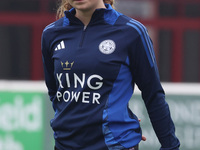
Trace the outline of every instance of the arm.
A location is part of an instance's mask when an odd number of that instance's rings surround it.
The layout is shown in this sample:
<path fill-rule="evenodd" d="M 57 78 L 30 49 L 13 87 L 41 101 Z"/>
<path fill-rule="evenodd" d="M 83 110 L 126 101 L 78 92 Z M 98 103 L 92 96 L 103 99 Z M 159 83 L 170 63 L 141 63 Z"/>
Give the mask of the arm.
<path fill-rule="evenodd" d="M 47 86 L 48 90 L 48 93 L 51 101 L 53 101 L 54 98 L 56 94 L 56 82 L 54 76 L 54 64 L 52 58 L 51 53 L 49 49 L 49 45 L 50 45 L 47 41 L 47 39 L 45 35 L 45 33 L 43 33 L 42 38 L 42 53 L 43 65 L 45 78 L 45 82 Z"/>
<path fill-rule="evenodd" d="M 150 39 L 147 33 L 145 28 L 144 32 L 140 31 L 135 43 L 133 46 L 129 55 L 130 59 L 130 64 L 133 77 L 133 82 L 135 82 L 138 86 L 142 93 L 142 97 L 145 103 L 150 119 L 156 134 L 161 144 L 161 149 L 159 150 L 178 150 L 180 145 L 179 141 L 175 135 L 175 128 L 172 120 L 170 114 L 169 108 L 167 103 L 165 100 L 165 94 L 161 85 L 159 77 L 155 58 L 151 40 Z"/>

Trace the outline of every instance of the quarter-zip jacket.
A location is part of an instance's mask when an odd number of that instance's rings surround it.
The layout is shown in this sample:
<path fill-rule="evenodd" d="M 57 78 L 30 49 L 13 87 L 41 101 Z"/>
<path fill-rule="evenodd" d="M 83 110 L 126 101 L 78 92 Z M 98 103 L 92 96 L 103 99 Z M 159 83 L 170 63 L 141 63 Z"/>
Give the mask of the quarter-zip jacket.
<path fill-rule="evenodd" d="M 56 147 L 60 150 L 110 150 L 114 149 L 118 150 L 132 147 L 138 144 L 141 140 L 141 129 L 137 118 L 128 107 L 128 103 L 133 93 L 135 83 L 142 92 L 142 97 L 147 109 L 154 129 L 161 144 L 161 150 L 177 150 L 180 144 L 175 134 L 175 130 L 168 106 L 165 100 L 165 95 L 160 83 L 152 43 L 144 26 L 140 23 L 114 10 L 111 6 L 106 4 L 107 9 L 97 9 L 94 13 L 86 29 L 82 22 L 75 17 L 75 8 L 65 12 L 66 16 L 49 25 L 44 29 L 42 39 L 42 51 L 46 85 L 48 88 L 48 92 L 55 111 L 55 116 L 51 121 L 51 125 L 54 131 L 54 136 L 56 143 Z"/>

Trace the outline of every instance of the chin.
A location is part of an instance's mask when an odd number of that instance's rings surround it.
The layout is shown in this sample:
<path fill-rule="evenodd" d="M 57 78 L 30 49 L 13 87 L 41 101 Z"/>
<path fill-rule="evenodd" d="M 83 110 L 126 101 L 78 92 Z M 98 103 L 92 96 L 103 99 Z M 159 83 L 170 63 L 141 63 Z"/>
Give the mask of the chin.
<path fill-rule="evenodd" d="M 79 6 L 75 7 L 76 9 L 82 11 L 86 11 L 90 10 L 90 8 L 82 6 Z"/>

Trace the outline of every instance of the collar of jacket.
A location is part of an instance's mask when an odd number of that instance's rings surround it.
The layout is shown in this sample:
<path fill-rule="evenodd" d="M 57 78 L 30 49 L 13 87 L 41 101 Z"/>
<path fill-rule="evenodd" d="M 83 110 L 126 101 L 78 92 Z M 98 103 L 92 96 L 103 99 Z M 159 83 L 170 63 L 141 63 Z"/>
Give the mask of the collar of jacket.
<path fill-rule="evenodd" d="M 102 8 L 100 9 L 96 9 L 92 16 L 91 20 L 89 24 L 90 25 L 106 23 L 113 25 L 116 21 L 117 19 L 121 14 L 113 9 L 111 5 L 109 4 L 105 4 L 106 8 L 107 9 Z M 72 25 L 83 25 L 83 23 L 76 17 L 75 16 L 76 11 L 75 10 L 74 8 L 70 9 L 69 11 L 65 11 L 65 14 L 63 26 Z"/>

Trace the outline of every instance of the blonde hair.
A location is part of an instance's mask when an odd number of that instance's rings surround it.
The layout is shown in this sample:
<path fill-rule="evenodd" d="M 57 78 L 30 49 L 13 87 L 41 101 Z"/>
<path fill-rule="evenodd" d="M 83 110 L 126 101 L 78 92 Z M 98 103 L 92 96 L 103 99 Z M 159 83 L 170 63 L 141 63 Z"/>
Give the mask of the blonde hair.
<path fill-rule="evenodd" d="M 63 17 L 64 17 L 64 11 L 70 10 L 72 7 L 69 3 L 68 0 L 61 0 L 60 4 L 57 10 L 57 19 L 59 19 Z M 106 3 L 109 4 L 114 8 L 114 0 L 103 0 L 105 4 Z"/>

